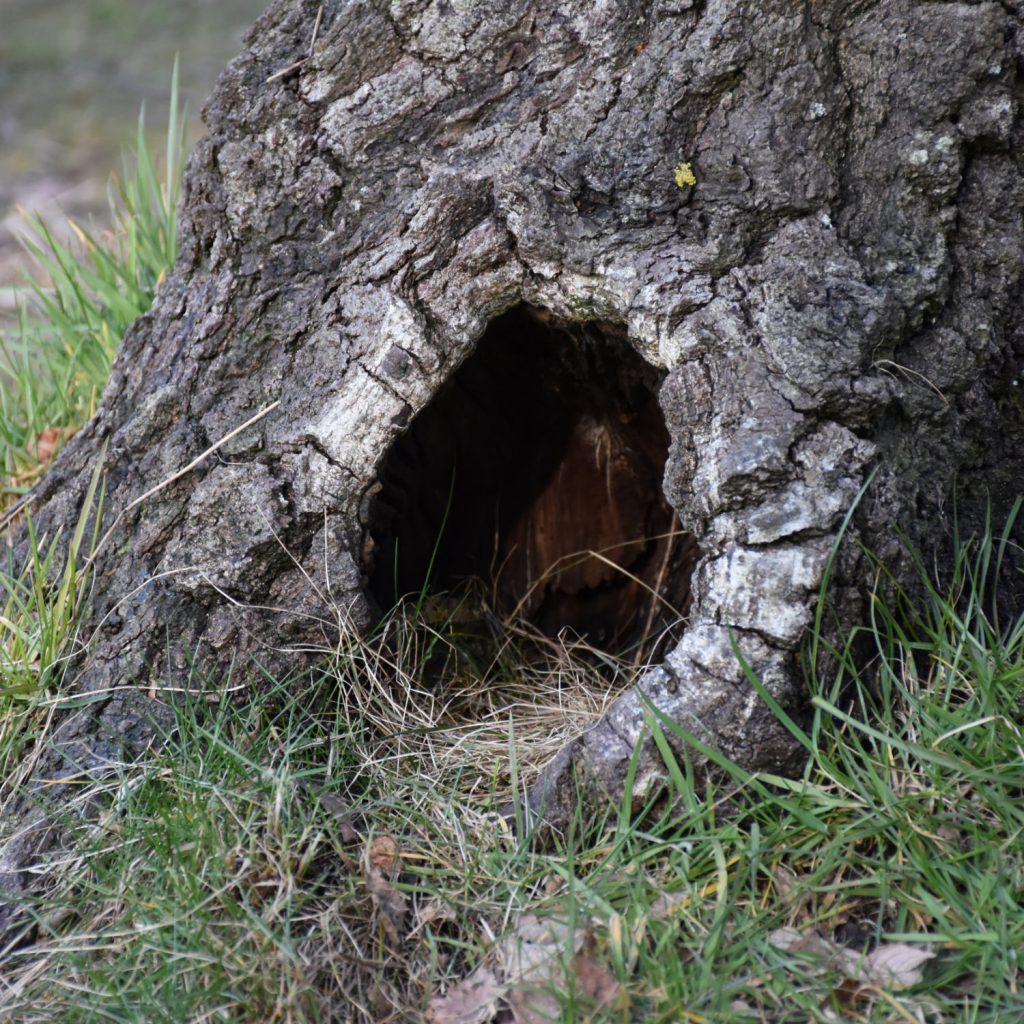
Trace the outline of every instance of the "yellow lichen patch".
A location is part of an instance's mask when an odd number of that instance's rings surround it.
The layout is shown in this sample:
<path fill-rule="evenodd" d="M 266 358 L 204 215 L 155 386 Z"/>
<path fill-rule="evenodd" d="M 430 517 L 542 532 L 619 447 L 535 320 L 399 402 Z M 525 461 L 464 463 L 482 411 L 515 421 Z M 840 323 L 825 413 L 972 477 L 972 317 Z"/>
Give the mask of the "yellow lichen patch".
<path fill-rule="evenodd" d="M 680 188 L 696 186 L 697 180 L 690 162 L 686 162 L 678 164 L 674 169 L 674 175 L 676 184 Z"/>

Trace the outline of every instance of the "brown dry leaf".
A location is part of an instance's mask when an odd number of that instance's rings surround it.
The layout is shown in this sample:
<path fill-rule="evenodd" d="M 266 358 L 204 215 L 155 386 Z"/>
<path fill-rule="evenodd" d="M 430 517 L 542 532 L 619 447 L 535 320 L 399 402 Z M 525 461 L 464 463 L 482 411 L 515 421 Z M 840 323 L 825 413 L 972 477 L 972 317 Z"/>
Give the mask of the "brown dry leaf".
<path fill-rule="evenodd" d="M 930 959 L 934 958 L 935 954 L 921 947 L 900 943 L 888 943 L 877 946 L 862 962 L 863 966 L 859 980 L 865 983 L 888 989 L 899 989 L 909 987 L 921 982 L 923 978 L 922 965 Z"/>
<path fill-rule="evenodd" d="M 57 427 L 47 427 L 36 436 L 36 457 L 40 466 L 45 468 L 50 462 L 62 437 L 63 432 Z"/>
<path fill-rule="evenodd" d="M 505 987 L 499 983 L 492 972 L 487 967 L 481 967 L 443 996 L 435 996 L 430 1000 L 426 1014 L 427 1024 L 486 1024 L 494 1019 L 498 1009 L 498 1003 L 505 991 Z"/>
<path fill-rule="evenodd" d="M 392 836 L 382 835 L 374 838 L 370 845 L 368 856 L 368 861 L 371 866 L 387 875 L 394 875 L 398 864 L 398 844 Z"/>
<path fill-rule="evenodd" d="M 438 897 L 433 897 L 424 904 L 417 908 L 416 917 L 416 929 L 439 921 L 446 922 L 453 922 L 457 920 L 456 910 L 448 903 Z"/>
<path fill-rule="evenodd" d="M 564 989 L 566 981 L 563 964 L 566 956 L 578 952 L 583 937 L 580 931 L 570 936 L 568 926 L 553 920 L 543 921 L 532 914 L 521 917 L 516 925 L 516 931 L 501 942 L 498 949 L 503 979 L 509 988 L 505 997 L 516 1024 L 548 1024 L 559 1019 L 560 1005 L 555 992 Z"/>
<path fill-rule="evenodd" d="M 812 929 L 804 932 L 791 928 L 780 928 L 770 934 L 769 941 L 778 948 L 789 952 L 810 954 L 821 959 L 822 965 L 837 971 L 855 984 L 890 990 L 909 987 L 922 981 L 921 965 L 936 955 L 921 947 L 898 943 L 888 943 L 880 945 L 867 955 L 823 937 Z"/>
<path fill-rule="evenodd" d="M 810 954 L 831 959 L 843 952 L 842 947 L 820 935 L 815 929 L 800 930 L 794 928 L 784 927 L 774 930 L 769 936 L 769 942 L 775 947 L 788 952 Z"/>
<path fill-rule="evenodd" d="M 379 921 L 386 935 L 394 947 L 400 946 L 405 933 L 405 924 L 407 909 L 407 902 L 405 896 L 389 883 L 379 869 L 368 863 L 366 870 L 366 880 Z"/>
<path fill-rule="evenodd" d="M 607 970 L 593 959 L 588 952 L 580 952 L 575 955 L 572 962 L 572 969 L 576 977 L 579 991 L 586 997 L 602 1007 L 609 1005 L 615 1000 L 620 991 L 620 984 Z"/>
<path fill-rule="evenodd" d="M 335 794 L 322 791 L 319 795 L 320 802 L 328 812 L 338 819 L 342 842 L 347 843 L 352 843 L 360 840 L 360 834 L 354 823 L 354 814 L 351 808 L 340 798 Z"/>

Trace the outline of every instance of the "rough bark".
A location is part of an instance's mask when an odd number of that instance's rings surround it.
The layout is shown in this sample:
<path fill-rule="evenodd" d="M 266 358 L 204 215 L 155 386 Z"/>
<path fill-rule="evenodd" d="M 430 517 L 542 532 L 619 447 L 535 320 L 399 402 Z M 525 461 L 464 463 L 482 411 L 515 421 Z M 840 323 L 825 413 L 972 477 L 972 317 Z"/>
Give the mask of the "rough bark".
<path fill-rule="evenodd" d="M 107 523 L 127 508 L 96 560 L 93 646 L 73 685 L 106 695 L 66 724 L 65 769 L 99 770 L 147 715 L 151 680 L 181 681 L 192 656 L 214 673 L 249 655 L 279 670 L 323 642 L 323 592 L 308 581 L 330 579 L 333 599 L 364 624 L 372 617 L 364 560 L 373 489 L 392 444 L 454 374 L 495 319 L 523 303 L 570 330 L 589 323 L 623 338 L 663 380 L 659 398 L 670 440 L 662 495 L 699 547 L 686 632 L 638 688 L 666 714 L 750 768 L 785 765 L 792 746 L 745 680 L 730 645 L 732 633 L 772 694 L 789 706 L 800 702 L 797 654 L 838 528 L 871 469 L 878 469 L 854 528 L 883 557 L 892 553 L 896 523 L 925 539 L 942 531 L 955 479 L 967 484 L 968 505 L 984 480 L 1004 506 L 1021 472 L 1024 308 L 1019 289 L 1022 246 L 1021 5 L 1017 2 L 655 0 L 593 4 L 561 0 L 325 2 L 277 0 L 254 29 L 247 50 L 225 71 L 205 114 L 210 131 L 188 164 L 181 257 L 150 311 L 127 334 L 98 414 L 65 450 L 33 499 L 42 526 L 73 520 L 103 445 Z M 644 724 L 640 693 L 632 691 L 556 761 L 542 791 L 556 819 L 578 770 L 616 790 Z M 272 403 L 274 409 L 143 503 L 133 502 Z M 677 185 L 674 168 L 690 163 L 697 183 Z M 640 781 L 659 770 L 653 754 L 641 763 Z M 852 608 L 856 578 L 835 599 Z"/>

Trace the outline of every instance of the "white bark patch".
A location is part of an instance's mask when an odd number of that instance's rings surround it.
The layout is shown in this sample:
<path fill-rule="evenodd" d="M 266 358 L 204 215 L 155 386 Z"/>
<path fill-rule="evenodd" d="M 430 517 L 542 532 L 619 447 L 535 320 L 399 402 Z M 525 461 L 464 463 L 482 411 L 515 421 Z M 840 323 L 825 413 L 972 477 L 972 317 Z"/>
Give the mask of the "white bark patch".
<path fill-rule="evenodd" d="M 435 392 L 440 363 L 436 349 L 429 344 L 423 323 L 406 303 L 395 296 L 387 296 L 381 319 L 373 331 L 372 341 L 367 347 L 372 354 L 345 374 L 338 391 L 307 431 L 333 459 L 357 475 L 370 474 L 396 434 L 406 422 L 428 402 Z"/>
<path fill-rule="evenodd" d="M 787 646 L 797 644 L 810 620 L 810 600 L 820 583 L 831 542 L 826 540 L 797 546 L 787 545 L 761 550 L 734 548 L 704 567 L 700 573 L 700 591 L 703 597 L 702 610 L 705 614 L 711 612 L 722 624 L 746 630 L 755 630 Z"/>

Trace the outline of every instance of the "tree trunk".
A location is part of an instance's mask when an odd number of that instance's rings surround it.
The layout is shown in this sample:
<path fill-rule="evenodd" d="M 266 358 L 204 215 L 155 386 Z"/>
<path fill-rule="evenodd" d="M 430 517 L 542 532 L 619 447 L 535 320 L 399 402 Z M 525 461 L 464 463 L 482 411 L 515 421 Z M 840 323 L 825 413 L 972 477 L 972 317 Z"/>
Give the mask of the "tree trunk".
<path fill-rule="evenodd" d="M 942 532 L 955 478 L 967 485 L 964 512 L 977 508 L 982 480 L 1004 507 L 1024 463 L 1020 376 L 1024 355 L 1020 2 L 647 0 L 639 3 L 275 0 L 205 110 L 209 130 L 187 168 L 181 257 L 150 311 L 126 335 L 101 406 L 33 495 L 32 514 L 43 529 L 75 520 L 97 458 L 105 470 L 104 539 L 95 561 L 93 644 L 72 685 L 99 698 L 70 718 L 46 772 L 99 769 L 126 744 L 147 742 L 153 681 L 182 686 L 192 664 L 217 673 L 250 659 L 281 672 L 325 642 L 326 596 L 361 625 L 432 565 L 442 579 L 501 571 L 495 593 L 553 630 L 567 624 L 602 637 L 634 636 L 648 624 L 651 588 L 688 607 L 688 623 L 662 662 L 557 759 L 536 793 L 551 821 L 564 815 L 576 774 L 619 791 L 645 718 L 641 692 L 666 715 L 751 769 L 786 766 L 793 744 L 743 676 L 732 638 L 778 701 L 800 705 L 799 649 L 840 526 L 871 470 L 877 470 L 852 528 L 880 556 L 892 556 L 897 524 L 925 542 Z M 856 561 L 848 558 L 832 596 L 847 616 L 857 613 Z M 597 558 L 574 565 L 563 555 L 601 548 L 630 578 Z M 653 751 L 641 758 L 638 786 L 660 770 Z M 544 568 L 554 581 L 529 589 Z"/>

